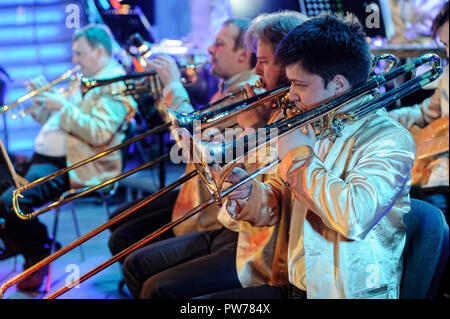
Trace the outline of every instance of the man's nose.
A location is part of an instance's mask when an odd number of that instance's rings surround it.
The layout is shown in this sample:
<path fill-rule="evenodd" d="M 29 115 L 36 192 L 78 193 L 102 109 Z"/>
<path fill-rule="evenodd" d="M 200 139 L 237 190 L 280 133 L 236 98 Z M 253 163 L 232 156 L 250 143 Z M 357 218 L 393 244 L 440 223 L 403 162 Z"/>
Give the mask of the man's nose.
<path fill-rule="evenodd" d="M 292 87 L 292 83 L 291 86 L 289 90 L 289 94 L 288 95 L 289 101 L 294 102 L 299 101 L 299 98 L 297 94 L 296 95 L 293 88 Z"/>
<path fill-rule="evenodd" d="M 210 55 L 214 55 L 214 48 L 215 48 L 214 44 L 210 46 L 207 51 Z"/>
<path fill-rule="evenodd" d="M 264 72 L 263 73 L 263 69 L 260 62 L 258 60 L 255 66 L 255 74 L 262 76 L 263 76 Z"/>

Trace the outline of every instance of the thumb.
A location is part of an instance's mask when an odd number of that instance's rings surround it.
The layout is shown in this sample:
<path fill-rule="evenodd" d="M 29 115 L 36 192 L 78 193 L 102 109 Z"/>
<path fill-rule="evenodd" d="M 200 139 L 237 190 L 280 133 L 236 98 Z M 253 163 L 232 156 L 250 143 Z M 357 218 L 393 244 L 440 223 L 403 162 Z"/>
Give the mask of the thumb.
<path fill-rule="evenodd" d="M 251 84 L 245 83 L 244 86 L 245 89 L 248 97 L 251 98 L 249 97 L 254 97 L 256 95 L 254 91 L 250 85 Z"/>

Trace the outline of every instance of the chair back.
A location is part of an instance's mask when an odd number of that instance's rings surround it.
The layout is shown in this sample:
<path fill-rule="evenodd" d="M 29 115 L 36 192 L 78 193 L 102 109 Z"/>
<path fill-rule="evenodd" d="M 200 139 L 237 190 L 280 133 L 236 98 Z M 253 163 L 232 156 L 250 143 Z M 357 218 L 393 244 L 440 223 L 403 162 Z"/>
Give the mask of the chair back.
<path fill-rule="evenodd" d="M 411 198 L 411 211 L 404 216 L 403 220 L 407 228 L 406 235 L 406 242 L 404 252 L 404 265 L 400 293 L 400 299 L 431 299 L 433 298 L 439 284 L 449 252 L 449 248 L 448 225 L 443 214 L 438 208 L 427 202 Z"/>

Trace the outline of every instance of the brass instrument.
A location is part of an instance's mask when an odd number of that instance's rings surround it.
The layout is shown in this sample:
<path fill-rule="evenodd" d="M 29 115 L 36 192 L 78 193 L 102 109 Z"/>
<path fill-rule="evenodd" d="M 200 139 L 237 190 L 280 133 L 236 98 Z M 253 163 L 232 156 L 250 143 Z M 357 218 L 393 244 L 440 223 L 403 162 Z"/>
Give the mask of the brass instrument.
<path fill-rule="evenodd" d="M 117 88 L 110 87 L 110 95 L 117 95 L 125 96 L 130 95 L 137 95 L 149 93 L 156 99 L 161 98 L 162 86 L 159 77 L 155 71 L 149 71 L 145 72 L 140 72 L 108 78 L 101 79 L 97 79 L 82 77 L 80 82 L 81 88 L 81 92 L 83 95 L 93 88 L 108 85 L 119 82 L 123 83 L 125 87 Z M 195 84 L 198 79 L 198 68 L 210 62 L 202 62 L 204 63 L 193 64 L 189 64 L 180 68 L 180 71 L 183 75 L 181 79 L 182 84 L 186 87 Z"/>
<path fill-rule="evenodd" d="M 385 53 L 387 54 L 381 54 L 372 58 L 372 66 L 371 75 L 376 75 L 377 64 L 381 62 L 381 61 L 385 61 L 385 65 L 386 63 L 387 65 L 382 73 L 386 73 L 390 71 L 397 65 L 399 61 L 397 57 L 391 54 Z"/>
<path fill-rule="evenodd" d="M 330 128 L 337 137 L 346 124 L 359 119 L 376 110 L 385 106 L 398 99 L 410 94 L 438 78 L 443 73 L 439 56 L 432 54 L 428 54 L 411 61 L 389 72 L 374 76 L 364 84 L 349 91 L 308 111 L 280 121 L 268 126 L 264 129 L 266 133 L 272 129 L 277 129 L 280 135 L 286 134 L 331 113 Z M 156 237 L 213 204 L 220 203 L 222 199 L 244 184 L 250 181 L 269 168 L 278 164 L 279 160 L 275 160 L 224 190 L 220 190 L 225 179 L 225 173 L 217 182 L 203 157 L 204 150 L 216 155 L 217 158 L 224 158 L 227 153 L 236 154 L 237 143 L 243 143 L 245 151 L 241 156 L 246 156 L 256 149 L 268 143 L 273 142 L 273 137 L 264 133 L 262 137 L 256 134 L 257 146 L 251 146 L 248 142 L 249 138 L 247 136 L 240 140 L 221 144 L 210 147 L 199 145 L 200 162 L 196 166 L 196 172 L 191 172 L 170 186 L 173 187 L 199 173 L 212 193 L 211 198 L 170 223 L 160 228 L 82 276 L 77 280 L 72 282 L 46 297 L 48 299 L 56 298 L 76 285 L 84 281 L 135 250 L 149 242 Z M 122 219 L 167 191 L 163 189 L 157 193 L 148 197 L 93 231 L 51 255 L 4 283 L 0 288 L 0 296 L 3 296 L 6 289 L 59 257 L 108 227 L 114 222 Z M 407 73 L 428 62 L 434 63 L 432 69 L 373 99 L 367 103 L 341 113 L 336 112 L 353 99 L 363 96 L 372 90 Z M 258 104 L 267 103 L 267 100 L 260 99 L 254 102 Z M 278 91 L 280 97 L 287 91 Z M 234 156 L 234 163 L 239 157 Z M 188 128 L 191 122 L 186 121 Z M 228 164 L 232 169 L 233 162 Z M 275 93 L 271 92 L 266 96 Z"/>
<path fill-rule="evenodd" d="M 76 72 L 80 71 L 80 66 L 78 65 L 73 68 L 65 72 L 64 74 L 48 83 L 47 83 L 39 88 L 35 89 L 16 100 L 16 101 L 9 104 L 5 105 L 0 108 L 0 114 L 4 113 L 10 110 L 14 107 L 35 96 L 43 92 L 49 90 L 53 86 L 61 82 L 74 76 Z M 35 110 L 40 105 L 36 105 L 20 112 L 21 115 L 24 116 L 29 113 Z"/>
<path fill-rule="evenodd" d="M 90 89 L 101 86 L 112 84 L 118 82 L 122 82 L 126 86 L 119 88 L 110 88 L 110 95 L 137 95 L 149 93 L 156 99 L 161 98 L 162 86 L 159 77 L 155 71 L 151 71 L 133 73 L 121 76 L 103 79 L 95 79 L 83 77 L 81 80 L 81 90 L 83 95 L 87 93 Z M 197 55 L 190 53 L 185 53 L 178 56 L 178 60 L 184 60 L 177 63 L 181 74 L 181 81 L 183 86 L 187 87 L 196 83 L 198 79 L 198 69 L 210 64 L 210 59 L 200 59 Z M 144 69 L 148 66 L 148 62 L 151 56 L 155 54 L 154 49 L 151 44 L 145 41 L 140 34 L 136 33 L 131 36 L 125 48 L 127 53 L 138 61 L 140 69 Z"/>
<path fill-rule="evenodd" d="M 107 155 L 146 137 L 159 133 L 171 127 L 172 123 L 166 123 L 149 130 L 116 146 L 110 148 L 91 157 L 46 176 L 24 185 L 13 191 L 13 207 L 19 218 L 26 220 L 31 219 L 62 205 L 115 182 L 141 170 L 163 161 L 169 158 L 169 153 L 168 153 L 125 173 L 92 187 L 84 189 L 83 191 L 63 200 L 58 200 L 31 213 L 23 213 L 19 206 L 19 199 L 25 191 L 36 186 L 53 179 L 70 171 Z M 235 112 L 239 112 L 257 107 L 260 103 L 275 99 L 281 95 L 285 95 L 289 88 L 283 88 L 265 92 L 248 99 L 244 102 L 239 102 L 216 109 L 215 108 L 208 105 L 188 115 L 183 115 L 174 111 L 169 111 L 169 114 L 175 113 L 179 116 L 178 118 L 183 125 L 187 127 L 193 128 L 196 123 L 202 124 L 202 129 L 214 126 L 228 119 Z"/>

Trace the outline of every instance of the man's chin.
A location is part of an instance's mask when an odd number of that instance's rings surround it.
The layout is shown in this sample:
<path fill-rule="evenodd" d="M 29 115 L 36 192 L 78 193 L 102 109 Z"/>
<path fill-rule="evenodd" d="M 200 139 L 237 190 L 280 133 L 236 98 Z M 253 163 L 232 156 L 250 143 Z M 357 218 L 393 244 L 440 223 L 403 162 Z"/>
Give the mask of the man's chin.
<path fill-rule="evenodd" d="M 212 75 L 220 78 L 220 72 L 217 71 L 217 69 L 214 64 L 213 64 L 210 69 L 210 72 Z"/>

